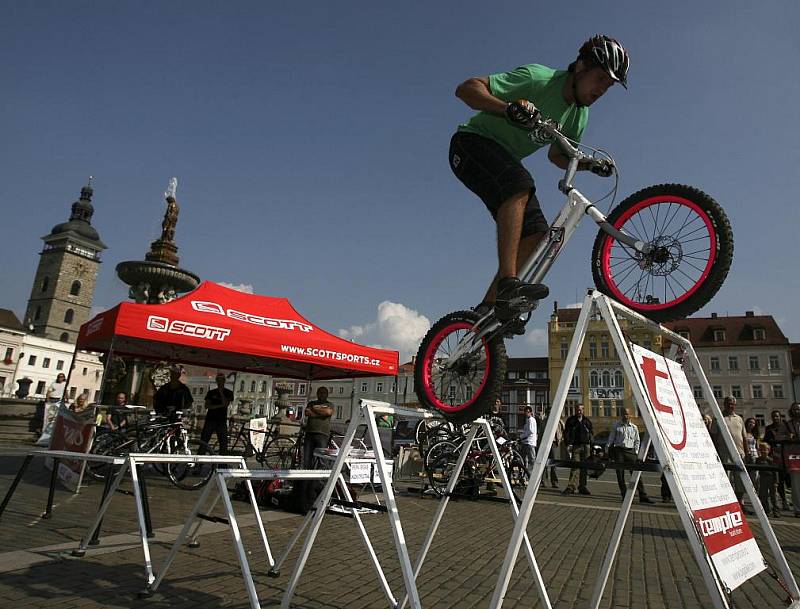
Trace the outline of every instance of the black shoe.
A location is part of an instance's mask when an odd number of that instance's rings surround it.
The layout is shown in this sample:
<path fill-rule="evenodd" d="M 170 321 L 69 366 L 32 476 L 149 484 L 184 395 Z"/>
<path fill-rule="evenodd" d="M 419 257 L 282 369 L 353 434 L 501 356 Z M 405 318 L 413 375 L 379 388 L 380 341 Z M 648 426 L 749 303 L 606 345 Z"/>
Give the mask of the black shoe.
<path fill-rule="evenodd" d="M 494 306 L 492 303 L 482 302 L 471 309 L 481 317 L 483 317 L 493 310 Z"/>
<path fill-rule="evenodd" d="M 520 336 L 525 334 L 525 321 L 519 318 L 517 318 L 512 321 L 509 321 L 508 324 L 505 328 L 505 337 L 510 338 L 514 336 Z"/>
<path fill-rule="evenodd" d="M 497 297 L 495 305 L 495 314 L 499 320 L 506 321 L 519 314 L 534 309 L 538 300 L 548 297 L 549 289 L 543 284 L 528 284 L 514 276 L 501 279 L 498 283 L 497 290 Z"/>
<path fill-rule="evenodd" d="M 587 488 L 583 487 L 578 489 L 579 494 L 584 495 L 591 495 L 591 493 Z"/>
<path fill-rule="evenodd" d="M 561 494 L 564 495 L 572 495 L 576 492 L 571 488 L 568 487 L 564 489 Z"/>
<path fill-rule="evenodd" d="M 654 504 L 654 501 L 652 500 L 647 496 L 640 496 L 639 501 L 640 503 L 649 504 Z"/>

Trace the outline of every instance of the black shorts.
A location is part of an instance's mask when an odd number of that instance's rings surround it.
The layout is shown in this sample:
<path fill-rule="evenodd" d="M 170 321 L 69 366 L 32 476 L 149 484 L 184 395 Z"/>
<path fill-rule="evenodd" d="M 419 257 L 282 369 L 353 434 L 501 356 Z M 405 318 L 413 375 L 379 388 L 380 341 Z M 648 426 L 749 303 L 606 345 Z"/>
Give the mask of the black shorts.
<path fill-rule="evenodd" d="M 527 191 L 529 195 L 523 219 L 522 237 L 546 232 L 549 227 L 535 195 L 535 185 L 532 177 L 519 161 L 497 142 L 473 133 L 463 132 L 456 132 L 451 140 L 449 152 L 450 167 L 460 181 L 480 198 L 495 219 L 501 204 L 513 195 Z"/>

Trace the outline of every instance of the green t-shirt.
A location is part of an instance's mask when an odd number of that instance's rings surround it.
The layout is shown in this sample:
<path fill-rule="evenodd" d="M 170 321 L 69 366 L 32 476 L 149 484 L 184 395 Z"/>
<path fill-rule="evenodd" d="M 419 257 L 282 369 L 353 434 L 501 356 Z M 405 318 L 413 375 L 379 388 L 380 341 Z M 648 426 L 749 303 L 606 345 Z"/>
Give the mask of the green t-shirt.
<path fill-rule="evenodd" d="M 589 108 L 579 108 L 573 104 L 567 104 L 563 97 L 563 87 L 568 75 L 567 71 L 553 69 L 537 64 L 528 64 L 509 72 L 489 75 L 490 92 L 495 96 L 508 102 L 520 99 L 526 99 L 533 103 L 545 118 L 557 121 L 562 127 L 561 131 L 566 136 L 576 141 L 580 141 L 588 122 Z M 499 143 L 516 158 L 520 160 L 544 146 L 551 144 L 551 140 L 532 139 L 533 134 L 509 123 L 505 117 L 479 111 L 466 123 L 459 126 L 459 131 L 474 133 L 491 139 Z"/>

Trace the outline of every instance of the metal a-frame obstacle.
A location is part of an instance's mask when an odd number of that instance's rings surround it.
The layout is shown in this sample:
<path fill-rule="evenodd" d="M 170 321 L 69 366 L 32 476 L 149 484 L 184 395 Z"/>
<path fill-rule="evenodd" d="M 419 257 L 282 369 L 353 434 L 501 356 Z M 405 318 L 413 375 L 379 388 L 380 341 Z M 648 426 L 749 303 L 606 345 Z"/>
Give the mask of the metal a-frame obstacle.
<path fill-rule="evenodd" d="M 618 322 L 617 314 L 656 330 L 682 349 L 701 385 L 704 396 L 710 406 L 732 461 L 757 517 L 790 597 L 788 601 L 792 609 L 800 608 L 800 591 L 735 445 L 695 351 L 689 341 L 636 313 L 594 290 L 590 290 L 585 299 L 575 329 L 550 414 L 547 421 L 528 487 L 523 499 L 490 605 L 491 609 L 498 609 L 502 606 L 521 545 L 526 540 L 525 531 L 530 518 L 547 461 L 548 449 L 553 442 L 590 319 L 598 314 L 606 324 L 650 437 L 640 448 L 639 457 L 643 458 L 652 441 L 664 475 L 668 483 L 692 550 L 716 609 L 730 609 L 729 591 L 722 582 L 718 569 L 703 543 L 700 530 L 678 479 L 661 432 L 650 395 L 637 369 L 633 351 L 639 349 L 625 337 Z M 630 481 L 606 554 L 590 607 L 596 609 L 600 603 L 629 513 L 641 471 L 636 471 Z M 729 482 L 725 479 L 728 489 L 732 493 Z"/>

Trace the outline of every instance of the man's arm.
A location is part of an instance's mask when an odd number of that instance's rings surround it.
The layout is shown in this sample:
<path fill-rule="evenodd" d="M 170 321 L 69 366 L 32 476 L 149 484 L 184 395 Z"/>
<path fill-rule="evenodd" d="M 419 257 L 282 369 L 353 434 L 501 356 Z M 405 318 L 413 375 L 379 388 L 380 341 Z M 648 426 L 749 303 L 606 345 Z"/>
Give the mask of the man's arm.
<path fill-rule="evenodd" d="M 306 411 L 316 417 L 327 418 L 333 416 L 333 409 L 330 405 L 326 404 L 317 404 L 307 407 Z"/>
<path fill-rule="evenodd" d="M 608 439 L 606 445 L 606 452 L 609 452 L 614 445 L 614 442 L 616 438 L 617 429 L 617 425 L 618 424 L 614 423 L 609 434 Z"/>
<path fill-rule="evenodd" d="M 548 159 L 555 165 L 562 170 L 566 170 L 569 164 L 570 159 L 562 150 L 558 143 L 553 143 L 548 150 Z M 590 163 L 586 161 L 581 161 L 578 165 L 578 171 L 590 170 Z"/>
<path fill-rule="evenodd" d="M 456 88 L 455 95 L 472 109 L 498 115 L 504 115 L 506 111 L 507 103 L 501 99 L 493 95 L 490 90 L 488 77 L 473 77 L 463 82 Z"/>

